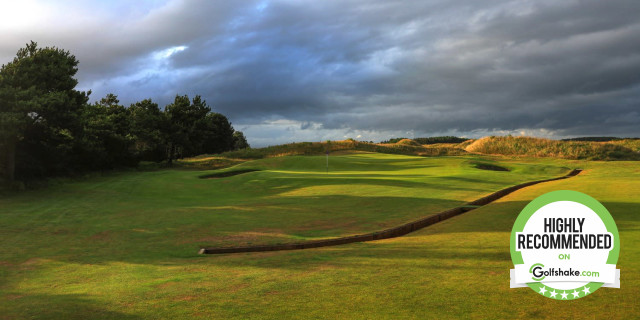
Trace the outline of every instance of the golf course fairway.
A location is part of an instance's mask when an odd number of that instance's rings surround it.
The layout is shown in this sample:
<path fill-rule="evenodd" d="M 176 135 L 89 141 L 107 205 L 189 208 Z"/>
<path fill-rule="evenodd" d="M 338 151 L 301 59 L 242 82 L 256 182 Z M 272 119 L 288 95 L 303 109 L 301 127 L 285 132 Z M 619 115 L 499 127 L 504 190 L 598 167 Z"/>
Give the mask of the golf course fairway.
<path fill-rule="evenodd" d="M 226 169 L 214 171 L 172 170 L 122 172 L 0 197 L 0 319 L 27 318 L 98 318 L 133 319 L 144 318 L 203 319 L 260 317 L 268 319 L 301 318 L 499 318 L 527 317 L 544 318 L 625 318 L 625 314 L 637 314 L 640 283 L 640 165 L 636 162 L 606 162 L 486 156 L 424 157 L 370 153 L 331 155 L 327 172 L 324 156 L 292 156 L 250 161 Z M 528 202 L 546 192 L 565 189 L 584 192 L 604 203 L 616 221 L 621 236 L 621 289 L 602 289 L 585 298 L 567 303 L 542 298 L 528 289 L 509 289 L 509 238 L 514 219 Z M 585 169 L 578 177 L 526 187 L 490 204 L 400 238 L 305 250 L 208 256 L 196 254 L 199 247 L 271 244 L 319 239 L 371 232 L 401 224 L 456 206 L 519 183 L 563 176 L 575 167 Z M 199 178 L 215 173 L 247 169 L 246 173 L 211 179 Z M 497 167 L 509 170 L 488 170 Z"/>

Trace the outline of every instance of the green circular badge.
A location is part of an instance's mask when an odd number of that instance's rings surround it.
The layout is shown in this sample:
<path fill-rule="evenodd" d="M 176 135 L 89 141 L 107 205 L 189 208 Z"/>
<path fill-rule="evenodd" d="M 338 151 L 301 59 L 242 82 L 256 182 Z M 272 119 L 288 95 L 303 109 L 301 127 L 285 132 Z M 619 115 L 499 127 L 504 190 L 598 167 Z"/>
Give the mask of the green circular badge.
<path fill-rule="evenodd" d="M 603 286 L 619 288 L 619 272 L 616 268 L 620 247 L 620 241 L 616 224 L 609 212 L 600 202 L 585 194 L 576 191 L 562 190 L 547 193 L 533 200 L 521 211 L 514 224 L 511 235 L 511 256 L 514 267 L 511 271 L 511 288 L 528 287 L 546 297 L 559 300 L 571 300 L 585 297 Z"/>

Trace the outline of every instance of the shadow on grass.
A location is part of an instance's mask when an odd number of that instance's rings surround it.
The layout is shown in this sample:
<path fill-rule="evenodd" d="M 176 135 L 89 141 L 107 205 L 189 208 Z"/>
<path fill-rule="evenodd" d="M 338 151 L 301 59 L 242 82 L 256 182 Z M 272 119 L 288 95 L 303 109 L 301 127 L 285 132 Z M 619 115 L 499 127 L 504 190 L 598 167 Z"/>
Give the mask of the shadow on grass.
<path fill-rule="evenodd" d="M 259 169 L 243 169 L 241 170 L 237 170 L 218 172 L 199 176 L 200 179 L 207 179 L 224 178 L 238 175 L 251 172 L 260 171 Z"/>
<path fill-rule="evenodd" d="M 86 296 L 74 294 L 56 295 L 34 294 L 16 292 L 3 295 L 6 300 L 0 304 L 3 314 L 0 314 L 0 319 L 126 319 L 142 319 L 142 317 L 121 312 L 108 310 L 103 307 L 100 303 L 90 300 Z"/>
<path fill-rule="evenodd" d="M 270 176 L 258 176 L 252 177 L 254 181 L 267 181 L 277 187 L 277 193 L 285 193 L 303 187 L 312 187 L 338 185 L 342 186 L 347 185 L 365 185 L 408 188 L 418 188 L 427 189 L 424 191 L 439 190 L 468 191 L 475 191 L 481 193 L 489 193 L 509 185 L 503 183 L 479 179 L 469 179 L 454 177 L 435 177 L 430 179 L 437 182 L 399 180 L 397 176 L 389 175 L 375 174 L 366 176 L 376 178 L 365 178 L 361 175 L 328 175 L 318 174 L 314 177 L 314 185 L 309 185 L 306 183 L 310 177 L 307 175 L 282 173 L 278 172 L 278 175 Z M 425 176 L 414 175 L 416 176 L 404 176 L 401 178 L 414 179 L 425 179 Z M 495 186 L 496 187 L 487 189 L 487 185 Z M 448 183 L 441 183 L 442 180 L 450 182 Z M 481 183 L 483 186 L 476 185 Z M 471 186 L 472 182 L 475 186 Z"/>

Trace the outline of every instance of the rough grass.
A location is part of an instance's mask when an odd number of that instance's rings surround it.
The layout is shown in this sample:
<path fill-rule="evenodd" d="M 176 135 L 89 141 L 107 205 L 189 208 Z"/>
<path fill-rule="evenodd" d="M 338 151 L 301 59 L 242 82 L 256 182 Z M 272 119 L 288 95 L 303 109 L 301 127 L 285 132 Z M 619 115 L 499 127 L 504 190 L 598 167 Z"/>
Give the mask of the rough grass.
<path fill-rule="evenodd" d="M 465 148 L 476 141 L 478 141 L 475 139 L 470 139 L 463 142 L 456 144 L 455 148 L 456 147 L 464 150 Z"/>
<path fill-rule="evenodd" d="M 495 137 L 493 136 L 480 139 L 466 146 L 465 150 L 469 152 L 476 153 L 502 155 L 513 155 L 539 157 L 550 157 L 572 159 L 603 160 L 640 160 L 640 154 L 638 151 L 640 144 L 637 140 L 623 140 L 612 142 L 570 141 L 562 141 L 529 137 L 515 137 L 511 136 Z"/>
<path fill-rule="evenodd" d="M 396 144 L 405 145 L 417 146 L 421 146 L 421 144 L 411 139 L 401 139 L 401 140 L 396 143 Z"/>
<path fill-rule="evenodd" d="M 610 144 L 619 145 L 632 150 L 636 152 L 640 152 L 640 139 L 635 138 L 637 139 L 623 139 L 611 141 L 609 142 Z"/>
<path fill-rule="evenodd" d="M 265 158 L 295 155 L 322 155 L 329 151 L 330 153 L 350 151 L 360 151 L 393 154 L 425 156 L 461 155 L 466 153 L 463 149 L 452 146 L 424 146 L 417 144 L 377 144 L 366 142 L 351 140 L 345 140 L 341 141 L 315 142 L 307 142 L 293 143 L 254 149 L 250 148 L 241 150 L 228 152 L 217 155 L 218 157 L 234 159 L 261 159 Z"/>
<path fill-rule="evenodd" d="M 219 169 L 239 164 L 245 161 L 245 159 L 237 159 L 224 157 L 205 155 L 200 156 L 177 160 L 174 163 L 174 168 L 192 169 L 199 170 L 206 170 Z"/>

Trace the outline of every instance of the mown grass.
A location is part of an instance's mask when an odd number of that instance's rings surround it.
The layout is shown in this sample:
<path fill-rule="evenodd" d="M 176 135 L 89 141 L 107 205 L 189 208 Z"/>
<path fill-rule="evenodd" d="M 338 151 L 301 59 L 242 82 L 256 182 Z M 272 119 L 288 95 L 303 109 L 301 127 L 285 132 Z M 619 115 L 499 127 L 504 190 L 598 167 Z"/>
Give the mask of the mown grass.
<path fill-rule="evenodd" d="M 74 239 L 63 230 L 70 228 L 66 219 L 52 225 L 18 218 L 39 215 L 49 218 L 38 206 L 20 204 L 40 199 L 37 203 L 46 204 L 49 212 L 64 212 L 63 217 L 82 217 L 82 223 L 74 225 L 83 236 L 90 237 L 104 233 L 122 242 L 147 237 L 152 242 L 168 236 L 180 242 L 181 250 L 194 252 L 201 246 L 256 244 L 293 241 L 364 233 L 389 227 L 464 203 L 506 186 L 544 177 L 561 175 L 569 169 L 561 166 L 532 166 L 514 163 L 515 171 L 510 174 L 478 170 L 474 158 L 426 158 L 380 154 L 351 154 L 330 157 L 328 173 L 324 156 L 303 156 L 281 157 L 241 163 L 228 169 L 199 171 L 167 170 L 123 173 L 4 198 L 0 202 L 4 219 L 17 218 L 11 224 L 17 233 L 33 231 L 33 224 L 41 229 L 44 242 L 51 241 L 50 235 L 62 234 L 67 236 L 54 239 Z M 203 176 L 228 172 L 256 170 L 224 179 L 198 179 Z M 29 243 L 31 249 L 39 246 Z"/>
<path fill-rule="evenodd" d="M 0 198 L 0 318 L 102 318 L 125 319 L 148 318 L 194 319 L 229 318 L 352 318 L 356 319 L 443 318 L 636 318 L 639 314 L 637 299 L 640 289 L 640 216 L 640 168 L 637 162 L 593 162 L 552 159 L 522 159 L 488 156 L 425 158 L 395 155 L 355 154 L 331 157 L 329 175 L 324 170 L 324 156 L 272 158 L 244 163 L 223 171 L 253 168 L 263 170 L 221 179 L 197 179 L 203 172 L 179 170 L 133 172 Z M 561 188 L 586 192 L 604 203 L 617 221 L 623 246 L 619 263 L 622 276 L 622 289 L 602 289 L 583 299 L 567 302 L 545 299 L 528 289 L 509 289 L 509 235 L 514 219 L 527 202 L 543 193 Z M 362 231 L 457 204 L 518 182 L 561 175 L 574 166 L 586 169 L 580 176 L 523 189 L 495 203 L 401 238 L 300 251 L 203 256 L 195 255 L 199 244 L 223 244 L 229 239 L 238 242 L 308 239 Z M 509 168 L 509 173 L 475 169 L 477 162 Z"/>
<path fill-rule="evenodd" d="M 607 142 L 579 141 L 563 141 L 529 137 L 521 137 L 505 136 L 497 137 L 493 136 L 479 139 L 470 144 L 465 147 L 466 152 L 500 155 L 514 155 L 538 157 L 548 157 L 572 159 L 601 160 L 640 160 L 640 140 L 629 139 Z"/>

